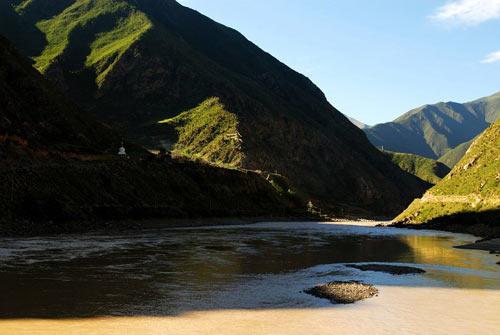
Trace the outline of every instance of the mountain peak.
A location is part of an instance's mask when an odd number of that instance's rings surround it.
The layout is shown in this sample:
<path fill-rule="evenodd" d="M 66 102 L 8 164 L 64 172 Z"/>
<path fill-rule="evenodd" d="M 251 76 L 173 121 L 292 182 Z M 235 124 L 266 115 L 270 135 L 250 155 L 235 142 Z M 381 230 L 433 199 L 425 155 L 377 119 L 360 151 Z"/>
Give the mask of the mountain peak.
<path fill-rule="evenodd" d="M 391 122 L 377 125 L 365 130 L 371 142 L 378 147 L 383 146 L 388 150 L 415 154 L 434 159 L 438 159 L 452 149 L 474 138 L 493 122 L 500 118 L 500 93 L 463 104 L 455 102 L 441 102 L 434 104 L 427 104 L 406 113 Z"/>

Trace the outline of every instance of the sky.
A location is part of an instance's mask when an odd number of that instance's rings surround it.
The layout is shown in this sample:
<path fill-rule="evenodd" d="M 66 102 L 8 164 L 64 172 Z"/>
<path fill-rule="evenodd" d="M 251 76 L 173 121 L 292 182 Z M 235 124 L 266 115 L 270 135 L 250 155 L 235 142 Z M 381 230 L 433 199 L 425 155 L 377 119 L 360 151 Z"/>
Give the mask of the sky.
<path fill-rule="evenodd" d="M 370 125 L 390 121 L 407 111 L 425 104 L 446 101 L 466 102 L 500 91 L 500 0 L 179 0 L 181 4 L 194 9 L 225 25 L 236 29 L 257 45 L 297 71 L 307 76 L 322 89 L 330 102 L 343 113 Z"/>

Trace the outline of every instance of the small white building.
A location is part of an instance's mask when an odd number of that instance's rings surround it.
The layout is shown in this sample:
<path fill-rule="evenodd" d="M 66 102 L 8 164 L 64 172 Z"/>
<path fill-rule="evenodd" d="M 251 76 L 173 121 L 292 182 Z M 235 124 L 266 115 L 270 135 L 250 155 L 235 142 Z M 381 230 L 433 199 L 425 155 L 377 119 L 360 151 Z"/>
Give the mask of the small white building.
<path fill-rule="evenodd" d="M 128 154 L 126 154 L 126 150 L 122 143 L 121 147 L 119 149 L 118 154 L 120 157 L 124 157 Z"/>

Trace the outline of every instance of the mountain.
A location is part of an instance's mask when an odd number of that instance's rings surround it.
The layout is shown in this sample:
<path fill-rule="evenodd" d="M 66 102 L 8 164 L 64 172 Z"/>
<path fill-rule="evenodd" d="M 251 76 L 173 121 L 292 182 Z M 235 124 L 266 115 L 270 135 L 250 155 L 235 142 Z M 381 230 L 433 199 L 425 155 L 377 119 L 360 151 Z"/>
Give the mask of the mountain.
<path fill-rule="evenodd" d="M 408 224 L 434 223 L 439 224 L 452 224 L 457 225 L 469 223 L 481 223 L 499 228 L 500 208 L 500 121 L 497 121 L 475 140 L 465 155 L 449 174 L 426 193 L 422 199 L 415 200 L 406 210 L 395 219 L 396 222 Z"/>
<path fill-rule="evenodd" d="M 426 105 L 415 109 L 403 115 L 392 122 L 377 125 L 364 130 L 369 139 L 374 145 L 391 151 L 411 153 L 434 159 L 438 159 L 451 149 L 461 144 L 471 140 L 483 131 L 492 123 L 500 118 L 500 92 L 493 95 L 463 104 L 452 102 L 445 103 L 441 102 L 433 105 Z"/>
<path fill-rule="evenodd" d="M 357 127 L 361 129 L 369 128 L 369 126 L 358 120 L 347 116 L 350 122 L 354 124 Z"/>
<path fill-rule="evenodd" d="M 385 152 L 391 159 L 391 160 L 403 170 L 414 175 L 423 180 L 431 184 L 436 184 L 450 172 L 450 169 L 444 164 L 440 162 L 424 157 L 412 154 L 389 152 Z"/>
<path fill-rule="evenodd" d="M 474 139 L 463 143 L 452 149 L 446 152 L 443 156 L 439 158 L 439 162 L 443 163 L 450 168 L 453 168 L 462 158 L 465 154 L 472 143 L 473 143 Z"/>
<path fill-rule="evenodd" d="M 387 213 L 399 210 L 424 191 L 425 186 L 417 179 L 401 170 L 369 143 L 365 135 L 329 104 L 324 95 L 310 80 L 289 68 L 249 41 L 241 34 L 171 0 L 65 0 L 56 2 L 45 0 L 7 1 L 25 31 L 33 31 L 33 44 L 38 43 L 42 32 L 44 47 L 30 54 L 35 67 L 60 87 L 83 108 L 105 122 L 125 131 L 135 140 L 151 148 L 157 148 L 162 145 L 173 149 L 175 154 L 198 158 L 224 166 L 275 172 L 282 175 L 314 201 L 333 207 L 358 207 L 378 213 Z M 23 35 L 20 46 L 29 45 Z"/>
<path fill-rule="evenodd" d="M 135 157 L 124 159 L 116 157 L 116 151 L 122 138 L 112 129 L 94 120 L 60 93 L 32 67 L 28 60 L 21 56 L 5 38 L 0 38 L 0 234 L 34 234 L 85 231 L 116 225 L 122 227 L 128 224 L 122 220 L 138 220 L 156 218 L 181 218 L 303 216 L 306 209 L 305 202 L 298 198 L 286 180 L 280 176 L 232 169 L 225 169 L 180 159 L 156 158 L 137 147 Z M 135 148 L 126 142 L 127 149 Z"/>
<path fill-rule="evenodd" d="M 7 159 L 14 153 L 32 155 L 52 153 L 54 154 L 73 153 L 88 154 L 104 152 L 118 148 L 121 139 L 113 130 L 82 113 L 67 99 L 53 88 L 31 64 L 18 53 L 9 41 L 0 36 L 0 157 Z"/>

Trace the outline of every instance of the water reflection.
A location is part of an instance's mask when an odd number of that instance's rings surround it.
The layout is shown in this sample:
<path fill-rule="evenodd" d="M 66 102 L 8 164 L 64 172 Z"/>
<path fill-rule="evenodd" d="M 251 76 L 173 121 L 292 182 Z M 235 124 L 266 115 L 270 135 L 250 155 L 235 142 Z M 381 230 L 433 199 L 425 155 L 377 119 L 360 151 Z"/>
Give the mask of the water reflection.
<path fill-rule="evenodd" d="M 371 262 L 414 263 L 425 265 L 428 273 L 423 276 L 395 281 L 389 275 L 379 274 L 369 279 L 388 285 L 430 285 L 475 288 L 500 288 L 500 274 L 492 256 L 479 251 L 452 249 L 453 243 L 459 243 L 456 236 L 445 235 L 435 236 L 419 232 L 389 230 L 380 228 L 346 227 L 310 224 L 304 225 L 269 224 L 256 226 L 209 229 L 157 230 L 112 235 L 88 235 L 57 237 L 38 239 L 0 239 L 0 317 L 5 318 L 51 318 L 120 315 L 171 315 L 192 310 L 248 308 L 291 308 L 308 304 L 311 300 L 296 293 L 317 282 L 331 278 L 352 278 L 372 275 L 345 268 L 342 263 Z"/>

